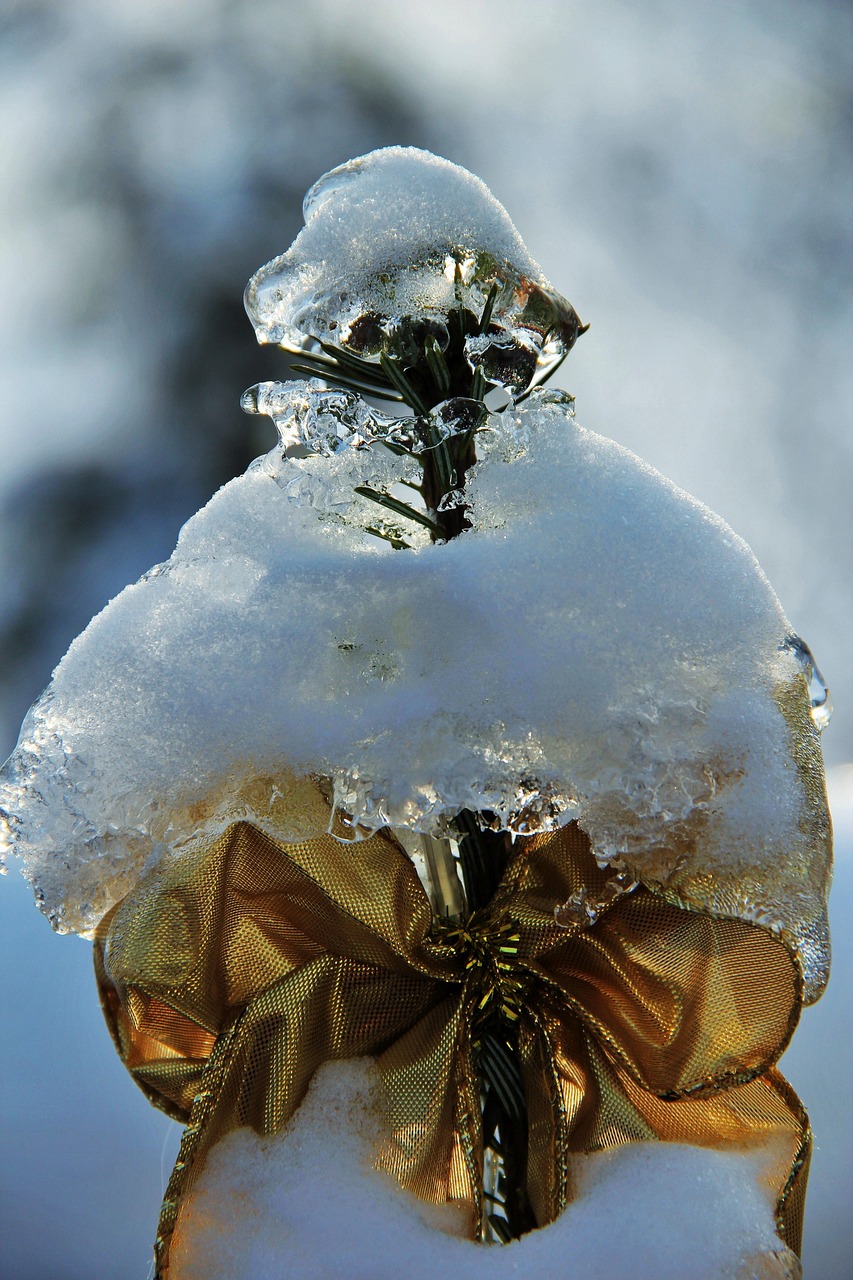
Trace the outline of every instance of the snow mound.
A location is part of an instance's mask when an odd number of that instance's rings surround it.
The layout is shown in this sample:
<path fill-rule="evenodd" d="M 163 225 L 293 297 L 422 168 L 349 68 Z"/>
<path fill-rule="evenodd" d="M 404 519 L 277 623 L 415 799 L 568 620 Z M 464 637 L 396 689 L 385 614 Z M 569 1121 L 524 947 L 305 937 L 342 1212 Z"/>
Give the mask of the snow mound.
<path fill-rule="evenodd" d="M 538 391 L 521 406 L 490 417 L 465 487 L 473 527 L 451 541 L 399 551 L 366 533 L 375 506 L 352 492 L 361 477 L 405 480 L 412 460 L 345 437 L 337 449 L 296 459 L 280 446 L 226 486 L 184 527 L 172 558 L 119 595 L 76 640 L 27 720 L 0 787 L 7 847 L 20 856 L 46 910 L 60 929 L 89 930 L 162 851 L 246 817 L 285 840 L 307 834 L 282 824 L 277 800 L 295 775 L 330 777 L 336 802 L 367 830 L 386 825 L 436 833 L 459 809 L 488 810 L 515 832 L 544 830 L 577 818 L 602 859 L 626 860 L 642 878 L 671 888 L 699 905 L 761 920 L 797 936 L 813 989 L 825 978 L 824 849 L 814 831 L 826 815 L 801 657 L 778 602 L 748 547 L 717 517 L 618 445 L 577 426 L 567 396 Z M 323 416 L 326 394 L 294 390 L 294 413 Z M 813 745 L 818 765 L 804 772 L 803 757 Z"/>
<path fill-rule="evenodd" d="M 284 1258 L 290 1280 L 323 1280 L 327 1277 L 426 1280 L 445 1275 L 461 1280 L 540 1276 L 555 1280 L 743 1280 L 798 1275 L 798 1265 L 776 1236 L 771 1195 L 762 1186 L 762 1153 L 725 1153 L 675 1144 L 637 1144 L 608 1153 L 576 1158 L 577 1197 L 554 1224 L 506 1247 L 482 1247 L 460 1237 L 466 1226 L 453 1209 L 424 1205 L 371 1167 L 374 1146 L 382 1129 L 378 1071 L 368 1059 L 327 1064 L 319 1070 L 303 1104 L 284 1133 L 270 1139 L 243 1128 L 223 1139 L 214 1149 L 179 1219 L 170 1255 L 174 1280 L 279 1280 Z"/>

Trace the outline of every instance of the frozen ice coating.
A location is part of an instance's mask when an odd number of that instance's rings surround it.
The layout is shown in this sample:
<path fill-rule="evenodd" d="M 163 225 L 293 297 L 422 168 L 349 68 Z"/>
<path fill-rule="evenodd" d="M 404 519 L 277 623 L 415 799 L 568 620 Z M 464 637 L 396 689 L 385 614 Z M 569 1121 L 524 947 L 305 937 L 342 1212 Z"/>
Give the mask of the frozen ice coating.
<path fill-rule="evenodd" d="M 491 315 L 493 323 L 484 334 L 468 336 L 466 352 L 472 367 L 483 363 L 487 376 L 520 389 L 532 377 L 537 363 L 553 363 L 575 342 L 580 322 L 572 307 L 555 292 L 529 254 L 508 215 L 478 178 L 456 165 L 419 149 L 390 147 L 348 162 L 321 178 L 309 192 L 304 203 L 306 225 L 289 250 L 256 272 L 246 289 L 246 305 L 259 341 L 300 349 L 310 339 L 329 341 L 370 357 L 389 350 L 402 354 L 429 326 L 443 349 L 448 343 L 447 316 L 450 309 L 461 304 L 480 317 L 493 285 L 497 288 Z"/>
<path fill-rule="evenodd" d="M 792 1280 L 801 1274 L 797 1258 L 778 1242 L 771 1198 L 762 1187 L 762 1154 L 703 1150 L 669 1143 L 637 1144 L 602 1155 L 578 1157 L 574 1165 L 579 1195 L 556 1222 L 503 1249 L 486 1248 L 459 1237 L 465 1229 L 451 1213 L 414 1199 L 371 1167 L 372 1149 L 380 1130 L 377 1069 L 364 1060 L 324 1065 L 316 1074 L 307 1098 L 286 1131 L 276 1138 L 260 1138 L 248 1129 L 237 1130 L 215 1147 L 180 1219 L 171 1252 L 174 1280 L 279 1280 L 283 1257 L 292 1280 L 369 1275 L 375 1280 L 479 1279 L 541 1276 L 559 1280 L 769 1280 Z"/>
<path fill-rule="evenodd" d="M 755 919 L 780 932 L 800 954 L 808 999 L 818 996 L 829 972 L 825 908 L 830 836 L 817 731 L 829 715 L 825 689 L 810 653 L 794 636 L 752 553 L 725 523 L 618 445 L 577 425 L 572 397 L 536 387 L 582 331 L 575 311 L 548 284 L 501 206 L 473 174 L 425 152 L 391 147 L 345 164 L 320 180 L 305 199 L 306 226 L 289 250 L 255 274 L 246 301 L 259 339 L 293 348 L 328 381 L 262 382 L 244 394 L 243 405 L 276 421 L 280 444 L 225 487 L 183 528 L 174 555 L 112 601 L 72 646 L 30 714 L 0 780 L 2 849 L 19 857 L 43 909 L 58 929 L 89 932 L 149 866 L 244 817 L 284 841 L 329 829 L 331 808 L 305 800 L 301 779 L 325 778 L 330 805 L 347 815 L 353 839 L 380 826 L 441 835 L 462 808 L 521 835 L 578 820 L 617 888 L 638 878 L 701 910 Z M 595 920 L 596 903 L 553 904 Z M 364 398 L 365 386 L 396 406 L 381 412 Z"/>
<path fill-rule="evenodd" d="M 577 425 L 565 395 L 536 390 L 524 404 L 487 418 L 465 488 L 472 528 L 447 543 L 424 541 L 403 553 L 364 531 L 375 524 L 376 507 L 353 492 L 362 475 L 403 482 L 413 461 L 364 438 L 395 429 L 380 415 L 351 415 L 334 392 L 295 383 L 267 392 L 284 442 L 225 487 L 184 527 L 172 558 L 119 595 L 74 643 L 27 720 L 1 783 L 7 849 L 16 853 L 56 927 L 84 931 L 133 886 L 147 862 L 244 816 L 287 840 L 326 828 L 328 812 L 301 813 L 287 800 L 299 775 L 328 776 L 337 802 L 368 829 L 386 824 L 432 832 L 463 807 L 491 811 L 500 823 L 524 833 L 578 818 L 599 854 L 703 908 L 763 920 L 797 942 L 813 998 L 827 978 L 825 898 L 829 836 L 820 759 L 802 662 L 776 597 L 747 546 L 717 517 L 620 446 Z M 329 409 L 336 404 L 343 427 L 338 443 L 329 440 Z M 321 450 L 288 457 L 295 433 Z"/>

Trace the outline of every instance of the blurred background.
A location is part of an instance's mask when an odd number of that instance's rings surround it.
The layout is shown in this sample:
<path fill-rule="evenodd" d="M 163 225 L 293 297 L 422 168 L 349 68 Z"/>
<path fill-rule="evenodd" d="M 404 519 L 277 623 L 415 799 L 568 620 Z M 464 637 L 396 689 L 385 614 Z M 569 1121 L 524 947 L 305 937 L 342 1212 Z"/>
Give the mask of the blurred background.
<path fill-rule="evenodd" d="M 556 379 L 576 395 L 580 422 L 634 450 L 719 513 L 750 543 L 831 686 L 837 713 L 824 740 L 838 839 L 835 984 L 804 1023 L 783 1064 L 811 1111 L 817 1137 L 804 1258 L 807 1280 L 841 1280 L 853 1273 L 851 1114 L 853 835 L 853 703 L 851 553 L 853 266 L 853 11 L 845 0 L 721 0 L 713 6 L 681 1 L 431 0 L 429 5 L 331 0 L 0 0 L 0 273 L 4 305 L 0 320 L 0 758 L 13 748 L 20 720 L 74 636 L 117 591 L 171 551 L 181 524 L 220 486 L 273 444 L 272 425 L 240 414 L 239 393 L 252 382 L 283 376 L 283 355 L 257 347 L 240 298 L 250 273 L 289 244 L 301 225 L 302 194 L 323 171 L 371 148 L 396 143 L 426 147 L 474 170 L 505 205 L 534 256 L 591 327 Z M 118 1066 L 96 1005 L 88 943 L 54 937 L 17 875 L 0 892 L 4 1162 L 2 1280 L 114 1280 L 145 1276 L 161 1194 L 176 1151 L 177 1127 L 149 1108 Z"/>

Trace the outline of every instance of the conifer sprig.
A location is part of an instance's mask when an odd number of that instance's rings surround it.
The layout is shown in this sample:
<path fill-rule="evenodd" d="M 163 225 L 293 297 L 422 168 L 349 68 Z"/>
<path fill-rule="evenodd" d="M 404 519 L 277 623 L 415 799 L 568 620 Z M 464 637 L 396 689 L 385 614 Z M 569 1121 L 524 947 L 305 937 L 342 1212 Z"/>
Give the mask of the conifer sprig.
<path fill-rule="evenodd" d="M 394 348 L 369 358 L 345 346 L 317 340 L 313 351 L 294 351 L 293 371 L 369 397 L 409 407 L 414 417 L 410 444 L 403 437 L 381 441 L 391 452 L 412 457 L 422 469 L 422 483 L 417 486 L 425 506 L 425 512 L 367 484 L 357 487 L 358 496 L 384 507 L 406 521 L 428 529 L 434 541 L 451 539 L 468 527 L 463 495 L 466 472 L 476 459 L 474 439 L 486 418 L 485 405 L 476 417 L 461 418 L 461 430 L 438 417 L 436 410 L 454 399 L 481 406 L 486 393 L 497 384 L 488 380 L 481 365 L 471 368 L 465 339 L 490 333 L 499 284 L 492 284 L 479 317 L 462 304 L 462 274 L 457 264 L 456 280 L 459 305 L 449 311 L 446 327 L 441 327 L 442 340 L 426 322 L 404 322 Z M 410 546 L 401 530 L 390 537 L 380 524 L 370 530 L 400 549 Z M 538 371 L 534 383 L 539 386 L 559 367 L 559 361 Z"/>
<path fill-rule="evenodd" d="M 357 485 L 356 494 L 404 521 L 426 528 L 434 541 L 449 540 L 469 527 L 463 498 L 466 473 L 476 460 L 475 439 L 489 416 L 483 399 L 498 383 L 487 380 L 482 364 L 470 364 L 466 339 L 501 332 L 492 320 L 499 284 L 492 285 L 479 318 L 463 304 L 461 268 L 456 264 L 456 306 L 450 310 L 440 336 L 423 322 L 412 322 L 393 348 L 371 359 L 345 347 L 317 340 L 316 350 L 295 352 L 293 370 L 372 398 L 408 406 L 412 414 L 411 428 L 380 442 L 393 453 L 413 459 L 421 468 L 421 483 L 404 482 L 421 496 L 425 511 L 369 484 Z M 475 1060 L 480 1077 L 483 1144 L 498 1162 L 497 1194 L 486 1193 L 490 1207 L 484 1218 L 493 1239 L 508 1243 L 537 1226 L 527 1195 L 528 1121 L 515 1024 L 497 1011 L 487 1008 L 475 1037 Z M 454 820 L 459 852 L 459 864 L 469 913 L 483 908 L 492 900 L 512 851 L 509 834 L 488 829 L 491 815 L 462 810 Z M 518 404 L 553 375 L 567 352 L 536 369 L 529 384 L 512 398 Z M 383 523 L 368 526 L 368 531 L 399 549 L 409 548 L 404 529 Z"/>

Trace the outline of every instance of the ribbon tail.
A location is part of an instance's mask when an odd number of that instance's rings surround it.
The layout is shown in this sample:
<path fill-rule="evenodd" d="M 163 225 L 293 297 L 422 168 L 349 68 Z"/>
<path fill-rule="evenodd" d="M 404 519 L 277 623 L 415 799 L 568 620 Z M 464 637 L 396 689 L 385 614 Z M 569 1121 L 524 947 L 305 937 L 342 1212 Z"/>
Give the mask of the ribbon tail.
<path fill-rule="evenodd" d="M 603 1050 L 576 1019 L 562 1019 L 544 1014 L 536 1048 L 528 1052 L 533 1068 L 525 1078 L 533 1084 L 528 1103 L 531 1119 L 530 1194 L 540 1225 L 554 1219 L 572 1198 L 571 1155 L 604 1151 L 633 1142 L 664 1141 L 721 1150 L 752 1151 L 759 1157 L 757 1177 L 775 1202 L 778 1234 L 787 1246 L 799 1254 L 812 1135 L 807 1116 L 794 1090 L 774 1067 L 747 1083 L 681 1098 L 663 1098 L 645 1090 Z M 549 1111 L 555 1133 L 547 1132 Z"/>
<path fill-rule="evenodd" d="M 556 1046 L 551 1037 L 546 1022 L 534 1011 L 528 1008 L 519 1031 L 518 1049 L 527 1107 L 528 1141 L 527 1168 L 527 1193 L 537 1226 L 541 1227 L 554 1220 L 572 1197 L 569 1155 L 569 1125 L 556 1062 Z"/>
<path fill-rule="evenodd" d="M 807 1115 L 792 1087 L 774 1067 L 749 1082 L 713 1092 L 674 1099 L 663 1099 L 641 1089 L 628 1074 L 613 1064 L 599 1051 L 603 1073 L 610 1080 L 605 1089 L 612 1100 L 610 1109 L 612 1133 L 600 1123 L 584 1135 L 585 1149 L 603 1149 L 625 1140 L 618 1131 L 630 1111 L 632 1128 L 640 1118 L 656 1139 L 724 1150 L 753 1151 L 759 1158 L 760 1180 L 775 1201 L 777 1229 L 786 1246 L 798 1253 L 801 1247 L 803 1216 L 811 1143 L 811 1131 Z"/>
<path fill-rule="evenodd" d="M 375 1166 L 391 1174 L 403 1187 L 430 1203 L 465 1205 L 469 1213 L 472 1237 L 481 1239 L 483 1226 L 483 1146 L 478 1075 L 473 1059 L 468 1002 L 460 995 L 442 1000 L 377 1058 L 385 1087 L 390 1134 L 381 1150 Z"/>
<path fill-rule="evenodd" d="M 779 1071 L 774 1068 L 767 1072 L 762 1081 L 767 1093 L 775 1096 L 785 1142 L 785 1153 L 777 1168 L 768 1170 L 768 1182 L 777 1192 L 776 1209 L 777 1229 L 781 1238 L 799 1258 L 801 1254 L 806 1195 L 813 1141 L 812 1131 L 808 1116 L 796 1092 Z M 778 1189 L 782 1174 L 786 1174 L 784 1184 Z"/>
<path fill-rule="evenodd" d="M 170 1248 L 180 1209 L 201 1165 L 200 1156 L 209 1145 L 208 1131 L 224 1081 L 227 1077 L 238 1042 L 238 1033 L 241 1020 L 245 1011 L 241 1011 L 220 1034 L 203 1070 L 181 1141 L 176 1162 L 169 1180 L 161 1207 L 154 1249 L 155 1261 L 155 1280 L 166 1280 L 169 1268 Z"/>
<path fill-rule="evenodd" d="M 324 1062 L 374 1053 L 394 1038 L 434 1000 L 433 985 L 422 979 L 332 956 L 322 956 L 255 997 L 219 1034 L 195 1094 L 175 1169 L 164 1200 L 156 1249 L 159 1280 L 168 1275 L 170 1244 L 181 1232 L 181 1215 L 210 1149 L 227 1133 L 245 1124 L 260 1134 L 281 1133 L 303 1099 L 316 1069 Z M 385 1010 L 384 1018 L 377 1015 L 377 1009 Z"/>

